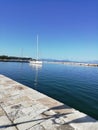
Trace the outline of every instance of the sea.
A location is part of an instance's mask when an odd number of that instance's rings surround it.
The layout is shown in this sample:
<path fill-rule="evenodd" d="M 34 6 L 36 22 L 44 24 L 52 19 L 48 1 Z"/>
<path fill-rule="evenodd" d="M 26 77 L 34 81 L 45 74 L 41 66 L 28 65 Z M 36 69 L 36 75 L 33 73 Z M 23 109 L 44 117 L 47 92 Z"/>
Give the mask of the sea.
<path fill-rule="evenodd" d="M 69 106 L 87 114 L 92 117 L 98 120 L 98 67 L 92 67 L 73 65 L 68 65 L 52 63 L 43 63 L 42 65 L 38 66 L 30 65 L 29 63 L 13 62 L 0 62 L 0 74 L 2 74 L 12 79 L 29 87 L 36 90 L 53 98 Z"/>

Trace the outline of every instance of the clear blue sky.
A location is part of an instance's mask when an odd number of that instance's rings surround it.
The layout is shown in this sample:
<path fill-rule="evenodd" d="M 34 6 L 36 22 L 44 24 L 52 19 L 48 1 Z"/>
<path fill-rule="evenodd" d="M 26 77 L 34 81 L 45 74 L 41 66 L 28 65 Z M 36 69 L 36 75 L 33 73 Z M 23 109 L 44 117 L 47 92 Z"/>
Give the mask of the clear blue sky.
<path fill-rule="evenodd" d="M 64 59 L 75 60 L 98 60 L 98 0 L 0 0 L 0 55 L 22 56 L 21 52 L 22 54 L 23 52 L 23 56 L 27 56 L 35 58 L 36 56 L 36 36 L 38 33 L 39 37 L 39 50 L 40 58 Z"/>

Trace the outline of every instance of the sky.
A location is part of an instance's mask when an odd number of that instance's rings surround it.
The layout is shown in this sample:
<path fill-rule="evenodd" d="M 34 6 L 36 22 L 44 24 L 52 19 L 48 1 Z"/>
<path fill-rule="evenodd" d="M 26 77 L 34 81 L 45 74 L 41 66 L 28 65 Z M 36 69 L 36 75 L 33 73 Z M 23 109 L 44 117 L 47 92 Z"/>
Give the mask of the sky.
<path fill-rule="evenodd" d="M 98 0 L 0 0 L 0 55 L 19 56 L 29 57 L 36 58 L 36 38 L 38 34 L 39 40 L 39 58 L 43 59 L 44 58 L 55 59 L 74 60 L 79 61 L 98 60 Z"/>

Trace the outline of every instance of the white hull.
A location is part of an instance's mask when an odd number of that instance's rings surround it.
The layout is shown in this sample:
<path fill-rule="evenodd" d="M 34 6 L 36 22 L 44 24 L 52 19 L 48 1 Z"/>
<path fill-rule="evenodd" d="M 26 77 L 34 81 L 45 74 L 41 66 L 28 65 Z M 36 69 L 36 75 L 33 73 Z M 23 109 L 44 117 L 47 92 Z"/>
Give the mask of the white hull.
<path fill-rule="evenodd" d="M 30 64 L 42 64 L 42 61 L 41 61 L 35 60 L 37 61 L 30 61 Z"/>
<path fill-rule="evenodd" d="M 42 66 L 42 61 L 30 61 L 30 66 L 38 68 L 41 68 Z"/>

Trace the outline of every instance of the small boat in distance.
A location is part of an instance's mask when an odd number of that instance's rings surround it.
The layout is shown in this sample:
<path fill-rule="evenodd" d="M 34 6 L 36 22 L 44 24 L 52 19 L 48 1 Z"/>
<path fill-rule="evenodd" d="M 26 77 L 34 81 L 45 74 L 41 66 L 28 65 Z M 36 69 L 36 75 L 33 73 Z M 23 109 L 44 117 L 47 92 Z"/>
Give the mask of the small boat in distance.
<path fill-rule="evenodd" d="M 36 60 L 32 60 L 28 61 L 30 62 L 30 65 L 42 65 L 42 61 L 39 60 L 38 55 L 38 34 L 37 36 L 37 55 Z"/>

